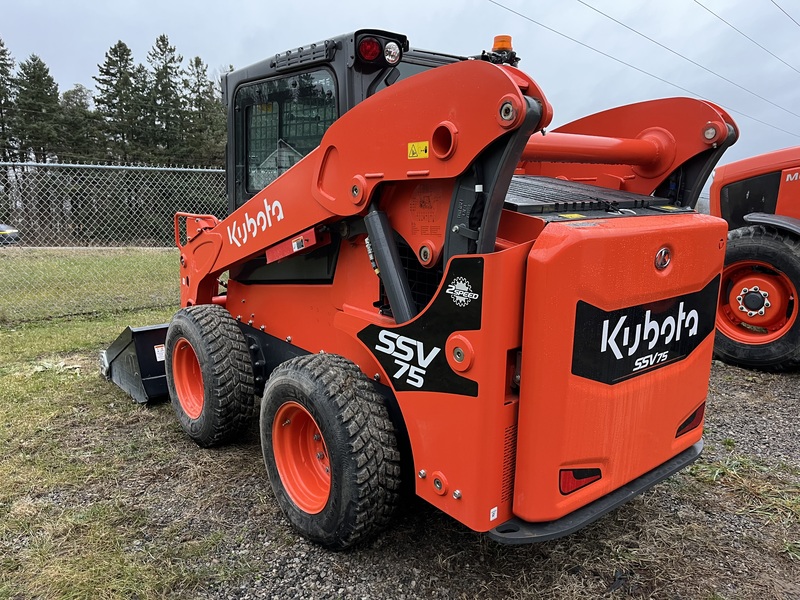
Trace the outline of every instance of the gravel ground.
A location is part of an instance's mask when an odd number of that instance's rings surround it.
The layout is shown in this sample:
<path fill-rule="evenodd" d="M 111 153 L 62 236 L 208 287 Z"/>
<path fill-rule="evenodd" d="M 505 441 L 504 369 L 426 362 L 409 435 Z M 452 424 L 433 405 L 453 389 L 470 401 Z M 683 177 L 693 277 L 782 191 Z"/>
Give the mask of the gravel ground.
<path fill-rule="evenodd" d="M 800 598 L 800 530 L 798 508 L 800 481 L 800 374 L 762 374 L 714 363 L 708 404 L 705 453 L 697 469 L 677 476 L 577 534 L 548 543 L 519 547 L 501 546 L 467 529 L 419 500 L 410 500 L 391 528 L 375 540 L 350 552 L 333 553 L 309 544 L 290 529 L 280 513 L 266 481 L 255 430 L 239 445 L 215 451 L 204 451 L 178 437 L 184 464 L 163 465 L 156 471 L 139 473 L 147 479 L 141 489 L 142 506 L 157 517 L 145 527 L 141 548 L 158 543 L 159 529 L 180 524 L 183 542 L 207 538 L 209 531 L 220 532 L 219 540 L 186 568 L 240 574 L 220 582 L 213 575 L 206 586 L 190 591 L 197 598 L 497 598 L 519 597 L 766 598 Z M 784 510 L 781 498 L 770 500 L 773 490 L 787 490 L 791 508 Z M 169 407 L 160 407 L 152 416 L 171 419 Z M 789 543 L 796 544 L 794 557 L 784 550 Z"/>
<path fill-rule="evenodd" d="M 537 545 L 505 547 L 469 530 L 417 498 L 408 500 L 390 528 L 372 541 L 345 552 L 328 552 L 299 538 L 283 518 L 267 482 L 255 426 L 239 444 L 213 450 L 200 449 L 182 434 L 169 404 L 139 409 L 109 383 L 101 420 L 76 406 L 53 423 L 59 442 L 81 460 L 114 461 L 122 466 L 112 478 L 87 481 L 84 485 L 17 500 L 10 510 L 11 516 L 33 510 L 45 515 L 56 507 L 110 505 L 123 514 L 126 561 L 181 574 L 163 596 L 208 599 L 364 598 L 529 598 L 782 599 L 800 599 L 800 373 L 763 374 L 714 363 L 706 416 L 706 450 L 698 463 L 574 535 Z M 21 535 L 12 545 L 22 557 L 29 539 Z"/>

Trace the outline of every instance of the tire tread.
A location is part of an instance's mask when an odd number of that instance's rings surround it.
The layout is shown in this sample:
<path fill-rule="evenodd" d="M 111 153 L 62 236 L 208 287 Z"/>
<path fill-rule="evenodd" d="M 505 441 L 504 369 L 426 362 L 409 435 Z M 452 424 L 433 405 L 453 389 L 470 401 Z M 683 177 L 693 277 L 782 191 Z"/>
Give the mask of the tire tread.
<path fill-rule="evenodd" d="M 202 428 L 191 427 L 177 400 L 171 380 L 171 369 L 167 367 L 167 375 L 173 402 L 184 430 L 202 447 L 213 447 L 226 443 L 246 429 L 253 417 L 255 409 L 254 397 L 255 391 L 251 360 L 246 341 L 238 325 L 228 311 L 218 305 L 197 305 L 181 309 L 172 320 L 180 328 L 191 328 L 196 332 L 207 351 L 208 363 L 201 365 L 208 401 L 208 389 L 213 393 L 213 402 L 204 402 L 203 415 L 204 423 Z"/>
<path fill-rule="evenodd" d="M 339 424 L 347 436 L 347 452 L 356 469 L 348 506 L 336 507 L 346 516 L 333 536 L 320 536 L 310 527 L 306 528 L 302 522 L 298 525 L 290 516 L 290 521 L 303 535 L 324 546 L 335 549 L 347 548 L 370 537 L 389 523 L 398 505 L 400 482 L 400 458 L 393 426 L 389 418 L 383 398 L 356 365 L 344 357 L 331 354 L 314 354 L 291 359 L 275 368 L 265 391 L 264 402 L 266 404 L 271 382 L 282 379 L 314 381 L 318 398 L 330 403 Z"/>

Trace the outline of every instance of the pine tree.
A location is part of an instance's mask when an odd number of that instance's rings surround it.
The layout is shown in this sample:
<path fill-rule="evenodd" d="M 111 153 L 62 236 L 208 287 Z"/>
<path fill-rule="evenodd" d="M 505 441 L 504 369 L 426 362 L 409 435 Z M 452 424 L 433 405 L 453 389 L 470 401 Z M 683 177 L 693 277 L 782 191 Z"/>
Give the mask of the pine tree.
<path fill-rule="evenodd" d="M 221 100 L 221 91 L 218 84 L 208 78 L 207 67 L 198 56 L 189 62 L 184 83 L 188 107 L 186 131 L 187 160 L 193 164 L 205 166 L 224 166 L 224 154 L 226 129 L 225 110 Z"/>
<path fill-rule="evenodd" d="M 97 93 L 94 99 L 98 114 L 102 121 L 108 144 L 109 159 L 126 162 L 131 160 L 131 154 L 135 151 L 132 147 L 132 139 L 136 136 L 137 114 L 143 108 L 135 103 L 140 100 L 134 92 L 134 73 L 135 69 L 131 50 L 124 42 L 119 41 L 105 53 L 105 62 L 98 66 L 99 74 L 93 78 L 96 82 Z"/>
<path fill-rule="evenodd" d="M 131 102 L 132 108 L 129 119 L 131 129 L 130 140 L 130 160 L 139 163 L 151 163 L 158 160 L 156 141 L 155 108 L 152 101 L 153 78 L 149 71 L 143 65 L 139 64 L 134 68 L 132 77 Z"/>
<path fill-rule="evenodd" d="M 168 37 L 164 33 L 157 38 L 153 47 L 148 54 L 147 60 L 151 68 L 152 82 L 151 91 L 154 127 L 152 140 L 157 154 L 164 161 L 173 163 L 183 158 L 186 151 L 183 128 L 186 113 L 185 102 L 182 92 L 182 80 L 184 72 L 182 67 L 183 57 L 177 53 L 175 47 L 170 45 Z"/>
<path fill-rule="evenodd" d="M 14 66 L 13 58 L 0 38 L 0 160 L 8 162 L 12 159 L 13 145 L 11 122 L 13 105 L 13 91 L 12 78 Z M 11 222 L 12 205 L 9 192 L 10 188 L 8 169 L 4 167 L 0 169 L 0 222 L 7 223 Z"/>
<path fill-rule="evenodd" d="M 61 126 L 62 131 L 59 152 L 60 157 L 68 160 L 93 161 L 105 158 L 101 143 L 102 139 L 100 116 L 91 107 L 92 96 L 90 90 L 79 84 L 63 94 L 61 100 L 62 115 Z"/>
<path fill-rule="evenodd" d="M 11 122 L 13 107 L 13 80 L 14 60 L 0 37 L 0 160 L 6 161 L 10 161 L 12 156 L 13 144 Z"/>
<path fill-rule="evenodd" d="M 31 158 L 39 162 L 45 162 L 58 146 L 59 136 L 60 107 L 58 87 L 47 66 L 35 53 L 30 58 L 19 65 L 18 75 L 13 79 L 14 99 L 15 107 L 12 122 L 14 133 L 18 141 L 19 157 L 23 160 Z"/>

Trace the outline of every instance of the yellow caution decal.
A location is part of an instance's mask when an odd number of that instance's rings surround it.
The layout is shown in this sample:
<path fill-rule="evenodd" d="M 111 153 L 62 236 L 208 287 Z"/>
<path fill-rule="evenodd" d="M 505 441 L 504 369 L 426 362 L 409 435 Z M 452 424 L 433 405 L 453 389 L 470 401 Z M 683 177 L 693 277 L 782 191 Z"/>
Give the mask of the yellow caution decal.
<path fill-rule="evenodd" d="M 408 143 L 408 159 L 424 159 L 428 158 L 429 154 L 429 142 L 425 141 L 416 142 Z"/>

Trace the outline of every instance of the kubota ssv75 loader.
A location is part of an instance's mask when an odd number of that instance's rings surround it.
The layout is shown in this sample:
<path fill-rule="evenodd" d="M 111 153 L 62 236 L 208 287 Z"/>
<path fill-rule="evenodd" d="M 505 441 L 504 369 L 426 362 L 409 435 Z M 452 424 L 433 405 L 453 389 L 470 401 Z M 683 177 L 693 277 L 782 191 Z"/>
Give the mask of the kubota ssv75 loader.
<path fill-rule="evenodd" d="M 105 355 L 106 372 L 116 381 L 135 381 L 128 391 L 148 398 L 164 364 L 166 385 L 183 428 L 201 447 L 222 443 L 246 427 L 259 406 L 263 456 L 275 496 L 291 524 L 311 540 L 331 548 L 347 547 L 385 526 L 399 501 L 402 478 L 420 496 L 469 527 L 502 542 L 521 543 L 549 539 L 572 532 L 692 462 L 699 455 L 713 340 L 714 316 L 725 249 L 726 223 L 690 209 L 721 152 L 737 138 L 735 124 L 719 106 L 695 100 L 673 99 L 614 109 L 543 136 L 552 108 L 533 79 L 516 68 L 516 55 L 502 37 L 493 51 L 467 58 L 409 49 L 405 36 L 379 30 L 362 30 L 278 55 L 224 77 L 229 133 L 227 162 L 230 214 L 222 221 L 210 215 L 177 214 L 174 222 L 180 254 L 181 309 L 171 321 L 162 347 L 158 328 L 128 334 Z M 584 178 L 595 186 L 557 179 L 559 168 L 580 169 L 580 163 L 608 163 L 608 175 Z"/>

